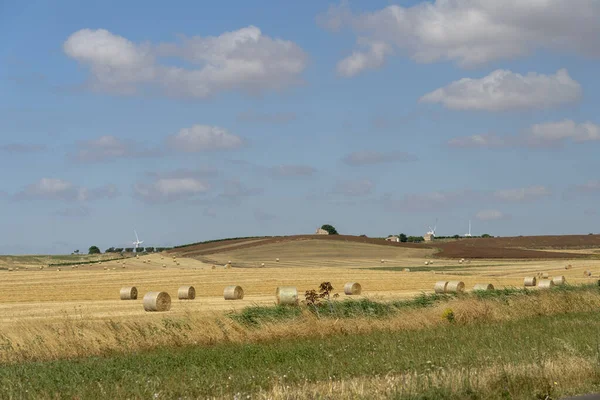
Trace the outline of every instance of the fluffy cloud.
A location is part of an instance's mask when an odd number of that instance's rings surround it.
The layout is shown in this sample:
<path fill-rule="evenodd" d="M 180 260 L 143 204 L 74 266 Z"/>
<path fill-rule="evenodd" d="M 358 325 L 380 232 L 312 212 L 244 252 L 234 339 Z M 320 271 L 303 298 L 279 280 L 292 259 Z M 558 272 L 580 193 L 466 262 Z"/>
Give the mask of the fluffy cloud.
<path fill-rule="evenodd" d="M 485 221 L 498 220 L 503 219 L 507 217 L 505 214 L 500 211 L 496 210 L 480 210 L 476 215 L 477 220 Z"/>
<path fill-rule="evenodd" d="M 279 90 L 300 82 L 299 76 L 307 66 L 307 54 L 293 42 L 266 36 L 255 25 L 212 37 L 183 37 L 177 42 L 155 44 L 151 43 L 135 43 L 123 37 L 103 29 L 82 29 L 69 36 L 62 46 L 66 55 L 89 68 L 89 85 L 96 90 L 125 94 L 133 94 L 146 87 L 174 96 L 205 98 L 224 91 L 237 90 L 254 93 L 266 90 Z M 169 58 L 178 58 L 177 66 L 166 63 Z M 188 68 L 179 65 L 183 62 L 193 66 Z"/>
<path fill-rule="evenodd" d="M 494 198 L 503 201 L 514 202 L 518 202 L 534 200 L 544 197 L 551 196 L 551 191 L 547 187 L 540 185 L 529 186 L 529 187 L 514 189 L 506 189 L 498 190 L 493 193 Z"/>
<path fill-rule="evenodd" d="M 125 141 L 114 136 L 106 135 L 99 138 L 81 142 L 77 144 L 77 151 L 69 156 L 77 162 L 99 162 L 111 160 L 119 158 L 126 158 L 152 156 L 156 156 L 160 154 L 160 150 L 152 150 L 140 148 L 140 144 L 133 141 Z"/>
<path fill-rule="evenodd" d="M 460 148 L 479 148 L 536 147 L 542 148 L 559 145 L 569 141 L 576 143 L 582 143 L 600 140 L 600 126 L 591 122 L 577 123 L 569 119 L 560 121 L 535 124 L 521 132 L 519 135 L 506 135 L 502 136 L 493 133 L 453 138 L 447 142 L 448 146 Z"/>
<path fill-rule="evenodd" d="M 417 160 L 415 156 L 402 152 L 396 151 L 384 152 L 365 150 L 366 151 L 353 152 L 342 158 L 342 161 L 346 164 L 352 166 L 360 166 L 392 162 L 403 161 L 412 161 Z"/>
<path fill-rule="evenodd" d="M 179 178 L 161 178 L 150 184 L 145 184 L 139 183 L 134 185 L 134 196 L 144 201 L 151 203 L 165 202 L 172 201 L 205 193 L 209 190 L 209 186 L 198 179 L 190 177 L 183 177 Z"/>
<path fill-rule="evenodd" d="M 363 180 L 347 181 L 343 181 L 339 182 L 334 186 L 333 190 L 333 194 L 337 194 L 345 196 L 365 196 L 371 194 L 376 184 L 369 180 L 365 179 Z"/>
<path fill-rule="evenodd" d="M 441 103 L 447 108 L 455 110 L 498 111 L 548 108 L 576 101 L 581 98 L 582 92 L 581 85 L 570 77 L 566 69 L 561 69 L 553 75 L 531 73 L 524 75 L 505 70 L 497 70 L 480 79 L 464 78 L 424 95 L 419 99 L 419 103 Z"/>
<path fill-rule="evenodd" d="M 451 61 L 462 67 L 474 67 L 498 60 L 512 59 L 530 54 L 538 50 L 548 50 L 579 54 L 594 57 L 600 56 L 600 52 L 595 40 L 600 34 L 600 25 L 596 24 L 600 16 L 600 4 L 595 0 L 580 0 L 575 7 L 571 0 L 554 0 L 532 1 L 506 0 L 500 8 L 497 0 L 437 0 L 433 2 L 422 2 L 410 7 L 391 5 L 377 11 L 353 14 L 346 2 L 330 7 L 327 13 L 317 16 L 317 21 L 326 28 L 335 31 L 347 26 L 356 32 L 358 45 L 363 46 L 367 43 L 374 43 L 387 50 L 383 53 L 369 48 L 365 51 L 356 51 L 338 64 L 338 70 L 347 71 L 346 76 L 351 76 L 368 69 L 380 67 L 386 55 L 400 52 L 420 63 Z"/>
<path fill-rule="evenodd" d="M 108 185 L 92 189 L 89 189 L 58 178 L 41 178 L 38 182 L 28 185 L 20 192 L 15 195 L 15 198 L 19 200 L 51 200 L 74 201 L 78 201 L 82 202 L 91 201 L 103 198 L 112 198 L 118 196 L 118 191 L 115 185 Z"/>
<path fill-rule="evenodd" d="M 389 45 L 383 42 L 360 40 L 360 44 L 367 49 L 363 51 L 355 51 L 349 56 L 337 63 L 337 73 L 342 76 L 347 77 L 351 77 L 356 75 L 366 69 L 373 69 L 381 67 L 384 64 L 386 56 L 391 53 L 391 49 Z"/>
<path fill-rule="evenodd" d="M 171 135 L 167 138 L 167 145 L 172 149 L 184 152 L 196 152 L 216 150 L 236 149 L 244 145 L 244 140 L 240 137 L 230 133 L 226 129 L 218 127 L 205 125 L 194 125 L 193 127 L 181 129 L 177 134 Z"/>
<path fill-rule="evenodd" d="M 207 178 L 218 175 L 218 171 L 210 168 L 191 170 L 181 169 L 170 172 L 162 173 L 149 173 L 146 175 L 154 179 L 152 183 L 136 183 L 133 187 L 133 197 L 150 204 L 159 203 L 165 203 L 185 199 L 194 198 L 210 191 L 211 185 L 207 182 Z"/>

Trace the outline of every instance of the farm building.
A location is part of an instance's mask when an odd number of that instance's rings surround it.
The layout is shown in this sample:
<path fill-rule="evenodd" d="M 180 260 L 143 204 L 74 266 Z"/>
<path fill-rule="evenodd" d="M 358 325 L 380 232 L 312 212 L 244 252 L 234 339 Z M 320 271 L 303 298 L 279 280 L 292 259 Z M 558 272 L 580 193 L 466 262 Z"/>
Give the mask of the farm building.
<path fill-rule="evenodd" d="M 329 232 L 321 228 L 318 228 L 315 232 L 315 234 L 320 235 L 328 235 L 329 233 Z"/>
<path fill-rule="evenodd" d="M 423 236 L 424 240 L 425 241 L 427 242 L 432 241 L 433 237 L 434 236 L 430 233 L 428 233 Z"/>
<path fill-rule="evenodd" d="M 396 242 L 400 242 L 400 238 L 397 236 L 390 236 L 385 239 L 387 241 Z"/>

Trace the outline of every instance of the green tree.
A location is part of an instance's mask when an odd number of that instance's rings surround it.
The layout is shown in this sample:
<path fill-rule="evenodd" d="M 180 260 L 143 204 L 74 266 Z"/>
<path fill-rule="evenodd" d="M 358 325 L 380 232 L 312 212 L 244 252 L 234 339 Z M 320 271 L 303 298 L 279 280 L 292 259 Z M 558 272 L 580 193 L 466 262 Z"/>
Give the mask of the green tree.
<path fill-rule="evenodd" d="M 406 234 L 402 233 L 399 236 L 400 242 L 407 242 L 407 238 L 408 239 Z"/>
<path fill-rule="evenodd" d="M 481 235 L 482 238 L 491 238 L 492 236 L 486 233 L 486 234 Z"/>
<path fill-rule="evenodd" d="M 338 233 L 336 229 L 336 228 L 329 224 L 325 224 L 320 228 L 326 231 L 331 235 L 337 235 Z"/>
<path fill-rule="evenodd" d="M 96 246 L 91 246 L 88 251 L 88 254 L 99 254 L 101 253 L 100 249 Z"/>

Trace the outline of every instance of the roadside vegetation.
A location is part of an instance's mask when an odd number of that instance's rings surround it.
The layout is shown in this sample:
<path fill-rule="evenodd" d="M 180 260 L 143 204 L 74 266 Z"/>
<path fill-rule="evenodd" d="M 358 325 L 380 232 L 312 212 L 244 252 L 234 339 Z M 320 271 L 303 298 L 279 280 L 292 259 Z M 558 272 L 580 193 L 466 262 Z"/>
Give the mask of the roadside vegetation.
<path fill-rule="evenodd" d="M 311 399 L 320 398 L 475 399 L 556 399 L 563 395 L 593 391 L 600 389 L 599 343 L 600 311 L 583 312 L 529 317 L 526 322 L 519 320 L 461 324 L 457 319 L 423 329 L 394 331 L 378 330 L 361 334 L 339 334 L 321 337 L 318 326 L 308 327 L 307 337 L 252 343 L 223 343 L 212 346 L 169 346 L 147 351 L 124 354 L 112 353 L 105 356 L 43 362 L 25 362 L 0 366 L 0 392 L 4 398 L 40 399 L 73 398 L 152 398 L 156 399 L 227 398 Z"/>

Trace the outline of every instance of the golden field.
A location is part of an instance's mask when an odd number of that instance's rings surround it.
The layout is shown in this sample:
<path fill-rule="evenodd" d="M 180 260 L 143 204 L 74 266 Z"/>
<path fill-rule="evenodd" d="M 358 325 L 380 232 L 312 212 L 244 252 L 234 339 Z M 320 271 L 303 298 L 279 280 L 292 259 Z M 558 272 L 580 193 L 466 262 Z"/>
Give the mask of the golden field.
<path fill-rule="evenodd" d="M 11 260 L 12 271 L 0 270 L 0 320 L 3 328 L 12 322 L 51 320 L 69 315 L 87 319 L 116 319 L 143 318 L 149 315 L 142 308 L 142 297 L 148 291 L 167 291 L 172 297 L 172 306 L 169 314 L 188 312 L 198 313 L 237 309 L 252 305 L 267 305 L 275 303 L 275 291 L 278 286 L 296 286 L 301 298 L 305 290 L 316 289 L 321 282 L 328 280 L 343 299 L 343 285 L 347 282 L 359 282 L 364 292 L 359 296 L 374 299 L 393 299 L 410 297 L 423 292 L 432 293 L 435 282 L 441 280 L 462 280 L 469 291 L 475 283 L 491 283 L 497 288 L 523 286 L 523 277 L 545 272 L 551 276 L 564 275 L 569 283 L 588 283 L 592 278 L 584 276 L 584 271 L 591 270 L 596 278 L 600 269 L 600 260 L 569 260 L 536 261 L 510 260 L 471 261 L 461 265 L 455 260 L 432 259 L 432 250 L 389 247 L 369 244 L 310 240 L 305 241 L 270 244 L 211 255 L 215 263 L 211 264 L 191 258 L 178 258 L 174 261 L 171 256 L 155 254 L 93 264 L 85 264 L 75 268 L 64 266 L 58 272 L 56 267 L 40 269 L 28 257 L 26 263 L 19 264 L 17 257 Z M 241 285 L 246 295 L 243 300 L 227 301 L 223 299 L 223 288 L 229 285 Z M 139 293 L 137 301 L 119 301 L 119 289 L 126 286 L 136 286 Z M 177 288 L 184 285 L 193 285 L 196 290 L 196 300 L 177 300 Z M 404 272 L 399 269 L 425 267 L 424 261 L 435 260 L 428 268 L 433 270 Z M 223 267 L 230 260 L 233 266 L 230 270 Z M 382 270 L 390 267 L 399 268 L 397 271 Z M 571 269 L 564 269 L 567 264 L 573 265 Z"/>

